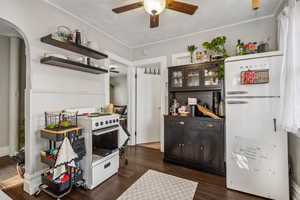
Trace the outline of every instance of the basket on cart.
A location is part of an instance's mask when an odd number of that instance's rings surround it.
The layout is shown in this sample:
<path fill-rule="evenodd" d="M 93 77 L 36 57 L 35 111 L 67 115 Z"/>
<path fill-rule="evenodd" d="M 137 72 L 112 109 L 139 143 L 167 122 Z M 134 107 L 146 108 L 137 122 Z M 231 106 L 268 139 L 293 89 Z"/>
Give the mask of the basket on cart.
<path fill-rule="evenodd" d="M 45 112 L 45 125 L 46 129 L 51 130 L 58 131 L 73 128 L 78 126 L 78 112 L 73 112 L 59 111 L 55 111 L 53 112 Z"/>

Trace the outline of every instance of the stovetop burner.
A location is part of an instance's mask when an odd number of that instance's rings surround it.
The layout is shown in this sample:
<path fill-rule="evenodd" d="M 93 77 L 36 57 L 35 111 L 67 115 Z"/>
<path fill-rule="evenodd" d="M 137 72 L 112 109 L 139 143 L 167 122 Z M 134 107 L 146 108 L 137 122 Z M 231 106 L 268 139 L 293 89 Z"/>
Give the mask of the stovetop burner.
<path fill-rule="evenodd" d="M 97 117 L 108 116 L 113 115 L 109 113 L 91 113 L 87 116 L 91 118 Z"/>

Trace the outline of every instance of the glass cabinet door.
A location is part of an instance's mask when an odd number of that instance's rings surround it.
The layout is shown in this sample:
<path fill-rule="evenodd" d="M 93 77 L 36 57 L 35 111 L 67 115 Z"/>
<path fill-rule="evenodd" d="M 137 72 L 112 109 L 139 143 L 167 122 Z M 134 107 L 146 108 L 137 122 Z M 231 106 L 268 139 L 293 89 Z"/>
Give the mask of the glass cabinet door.
<path fill-rule="evenodd" d="M 200 70 L 198 69 L 188 69 L 186 72 L 186 87 L 199 87 L 200 85 Z"/>
<path fill-rule="evenodd" d="M 175 71 L 171 71 L 170 78 L 170 87 L 173 88 L 182 88 L 183 86 L 183 70 L 175 70 L 177 71 L 173 70 Z"/>
<path fill-rule="evenodd" d="M 208 68 L 204 69 L 203 74 L 204 72 L 203 77 L 203 81 L 202 83 L 205 88 L 219 88 L 221 83 L 219 78 L 218 69 L 217 67 L 213 68 Z"/>

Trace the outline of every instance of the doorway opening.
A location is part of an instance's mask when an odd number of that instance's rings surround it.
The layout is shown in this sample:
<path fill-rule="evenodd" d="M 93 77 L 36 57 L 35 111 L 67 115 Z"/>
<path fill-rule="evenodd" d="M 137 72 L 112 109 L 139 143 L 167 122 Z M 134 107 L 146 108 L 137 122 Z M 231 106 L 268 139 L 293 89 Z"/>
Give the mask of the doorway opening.
<path fill-rule="evenodd" d="M 24 150 L 25 144 L 25 100 L 26 78 L 26 64 L 25 43 L 24 39 L 14 27 L 5 21 L 0 19 L 0 103 L 0 139 L 0 191 L 23 183 L 23 176 L 25 172 L 25 154 Z M 16 155 L 19 155 L 18 166 L 16 160 Z"/>
<path fill-rule="evenodd" d="M 162 108 L 164 99 L 162 93 L 164 89 L 163 73 L 164 67 L 161 61 L 153 60 L 149 59 L 142 63 L 137 64 L 136 72 L 137 76 L 136 83 L 136 97 L 137 107 L 136 128 L 137 132 L 136 141 L 137 146 L 141 146 L 144 147 L 163 151 L 163 137 L 162 132 L 163 124 L 162 122 L 164 109 Z"/>
<path fill-rule="evenodd" d="M 110 89 L 110 104 L 113 105 L 113 112 L 120 115 L 120 127 L 119 144 L 127 146 L 129 143 L 129 139 L 132 135 L 130 130 L 131 130 L 130 124 L 132 119 L 129 111 L 130 111 L 131 107 L 129 95 L 130 93 L 130 83 L 129 74 L 130 70 L 128 65 L 116 59 L 111 58 L 110 61 L 109 74 L 110 86 L 109 91 Z"/>

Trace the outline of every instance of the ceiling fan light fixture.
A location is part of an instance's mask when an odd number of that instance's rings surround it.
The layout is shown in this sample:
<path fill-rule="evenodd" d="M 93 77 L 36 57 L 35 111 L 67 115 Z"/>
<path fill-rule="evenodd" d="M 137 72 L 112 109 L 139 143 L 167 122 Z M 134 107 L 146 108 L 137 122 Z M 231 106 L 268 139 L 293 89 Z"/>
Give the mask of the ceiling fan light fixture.
<path fill-rule="evenodd" d="M 166 0 L 144 0 L 144 7 L 147 13 L 149 13 L 151 15 L 158 15 L 163 12 L 166 7 Z"/>

